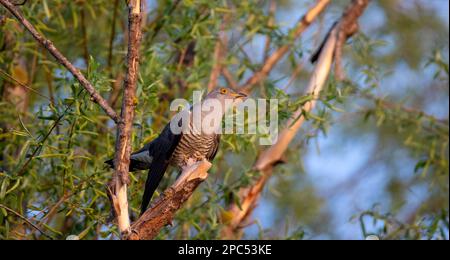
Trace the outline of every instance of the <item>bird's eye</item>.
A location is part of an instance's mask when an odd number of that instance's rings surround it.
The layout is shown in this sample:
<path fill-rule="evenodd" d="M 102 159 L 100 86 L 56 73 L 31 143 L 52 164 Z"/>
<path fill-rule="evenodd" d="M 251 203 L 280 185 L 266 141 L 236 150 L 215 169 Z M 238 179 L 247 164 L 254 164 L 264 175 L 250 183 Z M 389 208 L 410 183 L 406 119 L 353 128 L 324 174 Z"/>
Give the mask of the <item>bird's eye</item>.
<path fill-rule="evenodd" d="M 221 88 L 220 91 L 221 94 L 227 94 L 228 90 L 224 88 Z"/>

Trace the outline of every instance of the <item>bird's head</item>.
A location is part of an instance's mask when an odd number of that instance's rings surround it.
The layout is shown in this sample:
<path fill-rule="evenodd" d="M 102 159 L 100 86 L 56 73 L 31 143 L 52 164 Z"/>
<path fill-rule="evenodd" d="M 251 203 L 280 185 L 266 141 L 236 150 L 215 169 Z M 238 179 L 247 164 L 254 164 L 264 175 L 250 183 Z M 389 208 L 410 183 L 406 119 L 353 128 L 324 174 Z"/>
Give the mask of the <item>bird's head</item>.
<path fill-rule="evenodd" d="M 202 106 L 206 106 L 204 110 L 202 109 L 203 114 L 215 114 L 217 117 L 222 116 L 229 110 L 236 106 L 244 100 L 248 96 L 243 93 L 239 93 L 232 89 L 224 87 L 220 87 L 208 93 L 201 104 Z M 216 109 L 215 105 L 220 105 L 222 109 Z"/>
<path fill-rule="evenodd" d="M 229 99 L 234 101 L 241 100 L 245 99 L 247 96 L 246 94 L 237 92 L 234 90 L 230 88 L 222 87 L 220 87 L 210 92 L 206 97 L 207 99 L 210 98 L 214 98 L 220 100 L 225 100 Z"/>

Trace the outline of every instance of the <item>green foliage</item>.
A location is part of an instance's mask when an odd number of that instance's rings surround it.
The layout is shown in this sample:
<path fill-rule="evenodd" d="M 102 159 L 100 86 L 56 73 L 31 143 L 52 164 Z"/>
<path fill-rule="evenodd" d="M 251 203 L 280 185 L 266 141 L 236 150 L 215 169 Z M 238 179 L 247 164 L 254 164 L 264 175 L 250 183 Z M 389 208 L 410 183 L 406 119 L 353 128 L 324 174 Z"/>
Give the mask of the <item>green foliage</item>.
<path fill-rule="evenodd" d="M 391 1 L 380 1 L 371 5 L 367 12 L 380 12 L 383 18 L 379 26 L 368 31 L 362 18 L 361 31 L 344 50 L 347 79 L 337 83 L 332 74 L 320 96 L 315 110 L 302 115 L 307 119 L 298 137 L 291 143 L 285 159 L 289 163 L 276 167 L 262 195 L 260 209 L 243 237 L 265 239 L 342 238 L 339 226 L 347 224 L 335 220 L 336 215 L 345 209 L 350 208 L 361 232 L 351 234 L 351 238 L 364 238 L 373 233 L 383 239 L 448 239 L 449 167 L 448 90 L 448 25 L 422 4 L 402 10 Z M 0 203 L 16 213 L 0 206 L 0 239 L 64 239 L 71 235 L 79 239 L 118 239 L 116 227 L 110 222 L 110 207 L 105 189 L 112 172 L 102 164 L 114 154 L 115 127 L 68 72 L 51 57 L 4 9 L 0 8 L 0 199 Z M 293 48 L 265 81 L 255 87 L 252 96 L 279 99 L 280 129 L 295 111 L 314 98 L 303 90 L 309 79 L 311 67 L 304 62 L 316 46 L 343 3 L 335 3 L 320 20 L 324 25 L 310 27 L 318 36 L 306 32 L 301 40 L 293 40 L 287 23 L 295 22 L 314 1 L 277 1 L 275 25 L 269 25 L 268 1 L 215 1 L 205 0 L 173 1 L 159 0 L 148 12 L 143 30 L 136 112 L 132 142 L 135 150 L 155 137 L 170 118 L 169 103 L 176 98 L 190 99 L 194 90 L 205 90 L 214 60 L 214 50 L 220 29 L 228 33 L 229 45 L 223 63 L 240 83 L 263 66 L 264 39 L 270 38 L 270 51 L 288 43 Z M 126 6 L 121 0 L 115 17 L 111 0 L 78 1 L 28 1 L 21 9 L 25 16 L 81 70 L 105 98 L 109 98 L 123 79 L 126 51 Z M 230 203 L 240 204 L 238 192 L 261 176 L 251 168 L 259 152 L 258 135 L 224 135 L 219 152 L 208 179 L 178 213 L 172 226 L 165 228 L 157 239 L 218 239 L 229 218 L 227 207 Z M 310 167 L 312 156 L 334 171 L 335 166 L 321 157 L 323 137 L 334 137 L 330 153 L 343 154 L 344 139 L 353 145 L 362 136 L 373 136 L 377 143 L 366 164 L 350 161 L 345 164 L 365 164 L 343 189 L 326 191 L 348 197 L 364 196 L 349 190 L 365 182 L 371 185 L 367 173 L 383 171 L 386 184 L 372 187 L 366 193 L 382 190 L 384 195 L 376 200 L 383 207 L 333 207 L 335 195 L 324 195 L 323 186 L 329 179 L 315 179 Z M 146 172 L 132 173 L 129 194 L 131 217 L 137 219 Z M 29 90 L 17 93 L 26 103 L 11 99 L 8 90 L 21 87 Z M 172 168 L 159 191 L 174 181 L 178 173 Z M 422 80 L 418 83 L 404 75 L 403 64 Z M 298 66 L 305 66 L 288 89 L 284 88 Z M 410 190 L 424 187 L 419 199 L 411 199 Z M 24 218 L 35 224 L 45 235 L 25 222 Z M 411 218 L 404 218 L 404 211 L 409 211 Z M 225 79 L 220 77 L 219 84 L 226 85 Z M 112 24 L 116 32 L 111 39 Z M 120 107 L 120 95 L 115 110 Z"/>

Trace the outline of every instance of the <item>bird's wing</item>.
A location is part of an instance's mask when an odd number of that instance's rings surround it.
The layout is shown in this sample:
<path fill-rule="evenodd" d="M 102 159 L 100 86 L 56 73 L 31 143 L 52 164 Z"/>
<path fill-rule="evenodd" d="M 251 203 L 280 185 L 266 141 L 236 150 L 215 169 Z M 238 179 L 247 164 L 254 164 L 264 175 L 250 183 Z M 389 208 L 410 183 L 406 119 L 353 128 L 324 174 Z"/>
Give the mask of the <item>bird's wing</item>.
<path fill-rule="evenodd" d="M 167 168 L 171 157 L 179 142 L 181 138 L 182 134 L 175 134 L 170 130 L 170 122 L 164 129 L 161 133 L 158 138 L 151 142 L 151 144 L 148 148 L 148 154 L 152 159 L 150 165 L 147 179 L 141 205 L 141 214 L 145 212 L 152 197 L 159 184 L 162 179 Z"/>
<path fill-rule="evenodd" d="M 153 141 L 151 142 L 146 144 L 144 147 L 137 151 L 132 153 L 130 156 L 130 158 L 129 171 L 132 172 L 138 170 L 142 170 L 149 169 L 151 163 L 153 158 L 149 153 L 149 148 L 153 145 Z M 104 162 L 107 164 L 112 168 L 114 168 L 114 159 L 111 159 Z"/>
<path fill-rule="evenodd" d="M 150 148 L 155 145 L 154 142 L 158 139 L 156 139 L 151 142 L 146 144 L 144 147 L 137 151 L 132 153 L 130 156 L 130 166 L 129 171 L 142 170 L 149 169 L 150 166 L 153 160 L 153 156 L 149 153 Z"/>

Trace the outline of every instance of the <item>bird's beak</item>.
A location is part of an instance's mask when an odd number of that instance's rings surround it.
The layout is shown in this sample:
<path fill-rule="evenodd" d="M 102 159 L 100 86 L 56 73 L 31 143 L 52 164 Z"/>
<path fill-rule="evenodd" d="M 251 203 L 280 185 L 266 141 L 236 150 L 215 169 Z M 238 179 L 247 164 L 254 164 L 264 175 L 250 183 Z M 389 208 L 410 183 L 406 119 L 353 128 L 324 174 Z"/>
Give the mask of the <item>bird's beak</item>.
<path fill-rule="evenodd" d="M 242 93 L 236 93 L 232 94 L 235 99 L 243 99 L 247 98 L 247 95 L 241 92 Z"/>

